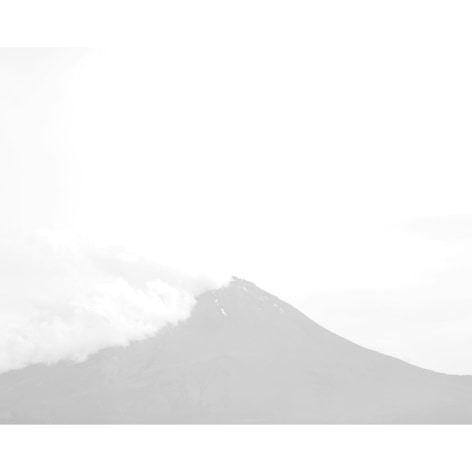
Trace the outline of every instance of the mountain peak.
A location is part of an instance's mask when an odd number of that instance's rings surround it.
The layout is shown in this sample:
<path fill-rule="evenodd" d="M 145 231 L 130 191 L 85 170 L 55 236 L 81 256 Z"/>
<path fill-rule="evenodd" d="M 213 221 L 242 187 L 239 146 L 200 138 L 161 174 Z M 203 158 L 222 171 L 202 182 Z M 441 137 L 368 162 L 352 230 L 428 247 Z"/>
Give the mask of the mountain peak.
<path fill-rule="evenodd" d="M 61 363 L 49 366 L 35 366 L 0 375 L 0 422 L 47 423 L 423 423 L 445 423 L 472 422 L 472 378 L 443 375 L 425 370 L 361 347 L 325 329 L 290 305 L 246 280 L 234 277 L 227 286 L 205 292 L 198 297 L 190 317 L 159 332 L 155 337 L 132 343 L 128 346 L 105 349 L 81 363 Z"/>

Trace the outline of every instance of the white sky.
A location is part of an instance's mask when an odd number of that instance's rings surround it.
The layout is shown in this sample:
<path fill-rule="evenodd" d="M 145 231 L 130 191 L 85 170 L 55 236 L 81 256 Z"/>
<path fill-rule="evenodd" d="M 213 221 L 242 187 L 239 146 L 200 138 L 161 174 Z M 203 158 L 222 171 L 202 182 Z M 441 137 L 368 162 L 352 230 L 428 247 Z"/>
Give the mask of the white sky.
<path fill-rule="evenodd" d="M 472 348 L 468 347 L 472 325 L 472 187 L 470 183 L 472 83 L 470 22 L 457 9 L 442 10 L 438 4 L 359 5 L 337 9 L 335 2 L 308 15 L 294 9 L 255 10 L 251 18 L 237 11 L 221 12 L 228 22 L 207 26 L 204 11 L 184 18 L 180 29 L 157 21 L 155 44 L 111 50 L 0 50 L 0 211 L 6 227 L 69 229 L 99 242 L 123 244 L 170 265 L 231 273 L 248 279 L 296 305 L 323 324 L 362 343 L 443 371 L 472 373 Z"/>

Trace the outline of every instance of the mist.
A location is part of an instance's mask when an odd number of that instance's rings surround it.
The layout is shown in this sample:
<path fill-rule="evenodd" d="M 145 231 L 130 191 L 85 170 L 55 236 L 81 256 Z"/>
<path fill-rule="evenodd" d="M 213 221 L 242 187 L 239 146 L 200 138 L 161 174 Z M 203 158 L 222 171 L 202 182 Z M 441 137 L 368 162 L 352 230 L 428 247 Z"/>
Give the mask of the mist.
<path fill-rule="evenodd" d="M 156 335 L 164 326 L 177 324 L 188 318 L 199 294 L 207 290 L 219 287 L 230 280 L 202 275 L 189 275 L 159 264 L 155 261 L 131 254 L 122 248 L 102 246 L 85 241 L 71 233 L 41 228 L 31 233 L 12 233 L 2 236 L 0 279 L 0 373 L 21 368 L 33 364 L 51 364 L 61 361 L 81 362 L 101 349 L 113 346 L 121 346 Z"/>

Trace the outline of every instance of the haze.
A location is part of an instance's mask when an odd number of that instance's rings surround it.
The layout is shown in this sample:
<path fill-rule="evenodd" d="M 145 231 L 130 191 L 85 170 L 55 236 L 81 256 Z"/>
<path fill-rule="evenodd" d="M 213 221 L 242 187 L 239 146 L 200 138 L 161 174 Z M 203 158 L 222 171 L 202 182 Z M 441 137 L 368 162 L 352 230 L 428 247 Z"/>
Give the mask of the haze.
<path fill-rule="evenodd" d="M 469 169 L 470 151 L 471 68 L 466 60 L 471 31 L 464 25 L 447 23 L 439 11 L 430 11 L 422 24 L 395 16 L 383 25 L 363 25 L 360 13 L 337 30 L 320 24 L 291 29 L 292 34 L 259 36 L 256 29 L 234 39 L 229 33 L 220 40 L 177 41 L 155 47 L 113 50 L 43 49 L 0 50 L 0 210 L 4 234 L 43 227 L 72 231 L 97 243 L 120 244 L 142 255 L 190 272 L 229 272 L 252 281 L 288 301 L 321 324 L 364 345 L 443 372 L 472 374 L 472 351 L 467 336 L 472 327 L 472 194 Z M 444 35 L 437 35 L 436 21 L 444 21 Z M 355 27 L 365 31 L 346 42 Z"/>

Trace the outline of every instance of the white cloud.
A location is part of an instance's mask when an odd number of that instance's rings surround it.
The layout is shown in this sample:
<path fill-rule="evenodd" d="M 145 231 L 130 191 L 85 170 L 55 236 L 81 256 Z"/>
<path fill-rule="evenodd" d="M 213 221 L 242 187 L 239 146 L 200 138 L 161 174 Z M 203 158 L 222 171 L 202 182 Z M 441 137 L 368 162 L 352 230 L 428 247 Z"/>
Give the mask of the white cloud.
<path fill-rule="evenodd" d="M 134 256 L 118 248 L 106 248 L 81 241 L 71 233 L 41 229 L 33 235 L 11 235 L 2 242 L 0 256 L 4 263 L 0 268 L 0 372 L 21 368 L 30 364 L 43 363 L 49 364 L 64 360 L 82 361 L 98 350 L 111 346 L 126 346 L 129 342 L 154 336 L 163 326 L 185 320 L 190 314 L 198 295 L 208 289 L 215 288 L 230 279 L 216 281 L 206 276 L 191 276 L 160 265 L 154 261 Z"/>
<path fill-rule="evenodd" d="M 455 240 L 470 239 L 472 236 L 472 218 L 470 214 L 464 215 L 459 215 L 438 215 L 433 217 L 423 218 L 419 218 L 406 222 L 405 228 L 410 231 L 418 234 L 432 240 Z"/>

